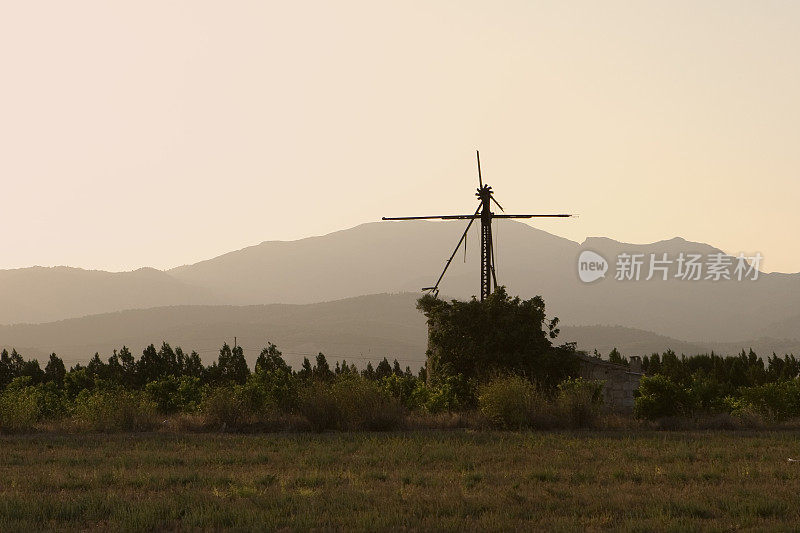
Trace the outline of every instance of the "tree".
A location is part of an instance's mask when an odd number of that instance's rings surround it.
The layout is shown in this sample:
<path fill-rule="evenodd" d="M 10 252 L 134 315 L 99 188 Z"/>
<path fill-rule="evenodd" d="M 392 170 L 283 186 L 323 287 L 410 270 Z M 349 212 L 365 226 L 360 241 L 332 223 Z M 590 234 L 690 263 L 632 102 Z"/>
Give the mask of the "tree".
<path fill-rule="evenodd" d="M 313 369 L 309 360 L 307 357 L 304 357 L 301 369 L 298 373 L 298 377 L 302 380 L 310 380 L 313 375 Z"/>
<path fill-rule="evenodd" d="M 629 366 L 630 364 L 627 358 L 626 358 L 620 354 L 620 353 L 615 346 L 609 354 L 609 362 L 622 365 Z"/>
<path fill-rule="evenodd" d="M 377 379 L 385 378 L 392 375 L 392 367 L 385 356 L 382 361 L 377 366 L 375 374 Z"/>
<path fill-rule="evenodd" d="M 362 377 L 369 380 L 373 380 L 377 379 L 376 373 L 374 368 L 371 362 L 368 361 L 368 362 L 365 368 L 362 372 Z"/>
<path fill-rule="evenodd" d="M 143 351 L 142 355 L 136 365 L 137 375 L 139 385 L 143 385 L 151 381 L 154 381 L 164 374 L 165 369 L 153 344 L 149 344 Z"/>
<path fill-rule="evenodd" d="M 108 379 L 107 365 L 100 359 L 98 351 L 96 352 L 90 361 L 86 368 L 87 374 L 96 379 Z"/>
<path fill-rule="evenodd" d="M 7 363 L 13 377 L 19 377 L 23 375 L 24 368 L 25 362 L 21 355 L 15 350 L 17 349 L 13 349 L 8 359 L 8 363 Z"/>
<path fill-rule="evenodd" d="M 3 349 L 0 353 L 0 390 L 4 388 L 9 383 L 10 383 L 13 377 L 10 365 L 10 358 L 8 353 L 6 349 Z"/>
<path fill-rule="evenodd" d="M 5 350 L 0 355 L 0 364 L 3 368 L 0 371 L 8 381 L 0 384 L 7 385 L 12 379 L 29 376 L 31 385 L 36 385 L 44 381 L 45 375 L 39 364 L 38 360 L 34 359 L 24 361 L 23 357 L 13 348 L 9 356 Z M 0 375 L 0 378 L 4 377 Z"/>
<path fill-rule="evenodd" d="M 348 364 L 346 360 L 342 359 L 341 366 L 337 361 L 337 369 L 335 372 L 338 376 L 339 374 L 348 375 L 346 374 L 358 375 L 358 371 L 355 364 Z"/>
<path fill-rule="evenodd" d="M 124 386 L 131 388 L 135 386 L 137 382 L 137 364 L 132 354 L 128 348 L 123 345 L 119 352 L 118 356 L 120 364 L 122 367 L 122 379 Z"/>
<path fill-rule="evenodd" d="M 45 381 L 55 383 L 60 386 L 63 385 L 64 378 L 66 374 L 66 369 L 62 359 L 58 357 L 55 353 L 51 353 L 49 360 L 45 368 Z"/>
<path fill-rule="evenodd" d="M 120 386 L 126 386 L 123 367 L 120 361 L 119 355 L 116 349 L 114 349 L 112 355 L 109 357 L 107 365 L 107 373 L 109 381 Z"/>
<path fill-rule="evenodd" d="M 470 380 L 484 381 L 500 373 L 519 373 L 552 390 L 559 382 L 577 372 L 578 362 L 573 351 L 566 347 L 554 348 L 551 341 L 558 333 L 558 319 L 546 320 L 544 300 L 539 296 L 526 300 L 509 297 L 504 287 L 500 287 L 482 302 L 473 298 L 466 302 L 454 300 L 447 302 L 430 295 L 419 298 L 417 306 L 427 317 L 429 326 L 428 377 L 435 383 L 447 376 L 461 375 Z"/>
<path fill-rule="evenodd" d="M 192 351 L 190 355 L 185 357 L 183 364 L 182 375 L 197 378 L 201 378 L 205 369 L 199 355 L 196 351 Z"/>
<path fill-rule="evenodd" d="M 334 378 L 334 373 L 332 372 L 325 356 L 322 352 L 319 352 L 316 358 L 316 363 L 313 370 L 313 375 L 315 379 L 322 381 L 330 381 Z"/>
<path fill-rule="evenodd" d="M 642 377 L 639 388 L 639 395 L 635 400 L 635 407 L 634 412 L 637 417 L 653 420 L 664 417 L 680 415 L 690 415 L 694 407 L 690 391 L 671 380 L 666 376 L 657 374 L 655 375 Z"/>
<path fill-rule="evenodd" d="M 241 346 L 237 346 L 232 349 L 227 343 L 224 343 L 219 353 L 218 361 L 209 369 L 210 381 L 217 384 L 223 384 L 227 382 L 232 382 L 238 384 L 244 384 L 250 374 Z"/>
<path fill-rule="evenodd" d="M 279 371 L 291 372 L 291 367 L 287 365 L 276 345 L 268 341 L 268 346 L 263 349 L 262 350 L 256 361 L 255 368 L 255 373 L 262 373 Z"/>

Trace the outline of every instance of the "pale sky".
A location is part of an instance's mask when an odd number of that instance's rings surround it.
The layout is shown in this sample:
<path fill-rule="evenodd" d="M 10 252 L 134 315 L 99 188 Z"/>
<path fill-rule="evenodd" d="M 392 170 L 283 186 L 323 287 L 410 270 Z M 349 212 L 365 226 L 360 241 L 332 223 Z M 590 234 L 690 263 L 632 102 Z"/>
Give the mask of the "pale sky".
<path fill-rule="evenodd" d="M 437 1 L 363 2 L 41 1 L 3 0 L 0 13 L 0 268 L 61 264 L 109 270 L 180 266 L 263 241 L 323 234 L 387 216 L 471 212 L 476 204 L 474 150 L 480 147 L 484 177 L 508 212 L 575 212 L 580 219 L 534 223 L 539 228 L 578 241 L 598 235 L 638 244 L 680 236 L 736 252 L 762 252 L 766 271 L 800 272 L 800 207 L 800 2 L 753 1 L 503 2 Z"/>

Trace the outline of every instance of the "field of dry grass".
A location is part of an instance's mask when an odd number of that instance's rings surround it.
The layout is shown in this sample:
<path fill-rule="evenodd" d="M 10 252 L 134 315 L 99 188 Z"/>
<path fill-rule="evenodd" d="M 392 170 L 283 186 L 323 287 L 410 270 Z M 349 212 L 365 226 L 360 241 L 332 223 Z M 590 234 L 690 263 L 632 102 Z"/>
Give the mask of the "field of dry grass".
<path fill-rule="evenodd" d="M 800 456 L 800 443 L 797 432 L 502 432 L 453 430 L 408 432 L 244 435 L 197 433 L 94 434 L 41 434 L 0 437 L 0 531 L 14 530 L 111 528 L 132 530 L 171 529 L 413 529 L 417 530 L 602 529 L 626 530 L 761 529 L 793 529 L 800 521 L 800 464 L 786 461 Z"/>

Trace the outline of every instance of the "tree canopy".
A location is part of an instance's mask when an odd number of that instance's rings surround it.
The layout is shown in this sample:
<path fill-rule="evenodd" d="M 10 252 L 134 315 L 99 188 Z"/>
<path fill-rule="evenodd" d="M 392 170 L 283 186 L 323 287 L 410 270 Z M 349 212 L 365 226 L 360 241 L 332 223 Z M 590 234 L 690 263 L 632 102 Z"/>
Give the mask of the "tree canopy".
<path fill-rule="evenodd" d="M 539 296 L 526 300 L 509 296 L 504 287 L 500 287 L 483 302 L 473 298 L 469 301 L 445 301 L 428 294 L 418 300 L 417 308 L 428 318 L 429 332 L 428 365 L 429 377 L 434 381 L 460 374 L 466 378 L 482 381 L 501 373 L 520 373 L 546 387 L 553 387 L 560 381 L 576 372 L 578 364 L 572 350 L 567 347 L 554 348 L 551 340 L 558 335 L 558 318 L 546 320 L 544 300 Z"/>

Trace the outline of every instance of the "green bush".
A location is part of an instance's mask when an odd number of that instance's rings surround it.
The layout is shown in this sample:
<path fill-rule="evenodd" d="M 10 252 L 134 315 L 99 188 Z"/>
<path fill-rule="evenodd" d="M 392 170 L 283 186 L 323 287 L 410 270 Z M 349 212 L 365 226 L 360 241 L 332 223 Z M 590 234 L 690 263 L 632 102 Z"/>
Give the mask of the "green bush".
<path fill-rule="evenodd" d="M 145 389 L 149 397 L 155 404 L 159 412 L 167 414 L 180 411 L 189 413 L 197 410 L 202 400 L 202 390 L 199 378 L 186 376 L 178 377 L 169 377 L 147 383 Z"/>
<path fill-rule="evenodd" d="M 250 376 L 245 386 L 249 389 L 253 404 L 257 409 L 281 410 L 288 411 L 296 407 L 298 402 L 299 380 L 288 367 L 284 368 L 279 367 L 270 370 L 263 366 L 258 368 L 256 372 Z"/>
<path fill-rule="evenodd" d="M 518 428 L 530 425 L 532 418 L 532 414 L 538 404 L 542 399 L 533 384 L 520 376 L 512 375 L 511 376 L 495 378 L 479 388 L 478 403 L 481 413 L 494 425 L 504 428 Z"/>
<path fill-rule="evenodd" d="M 473 381 L 469 380 L 460 374 L 454 374 L 438 380 L 437 384 L 433 386 L 427 396 L 427 400 L 424 406 L 428 411 L 434 413 L 446 411 L 460 411 L 470 409 L 477 406 L 477 400 L 476 387 Z"/>
<path fill-rule="evenodd" d="M 253 422 L 256 415 L 252 397 L 251 390 L 239 385 L 227 385 L 209 389 L 200 406 L 200 411 L 205 415 L 207 423 L 220 426 L 224 429 L 236 429 Z"/>
<path fill-rule="evenodd" d="M 556 399 L 556 405 L 563 421 L 572 427 L 589 427 L 595 424 L 600 412 L 603 402 L 603 382 L 578 378 L 570 378 L 559 384 Z"/>
<path fill-rule="evenodd" d="M 45 420 L 58 420 L 70 414 L 72 406 L 65 393 L 55 382 L 48 382 L 35 386 L 35 392 L 38 398 L 40 419 Z"/>
<path fill-rule="evenodd" d="M 352 430 L 386 430 L 400 427 L 403 419 L 403 408 L 399 401 L 383 390 L 379 384 L 355 375 L 340 376 L 330 385 L 315 380 L 300 392 L 298 410 L 308 421 L 314 431 L 323 431 L 327 429 Z"/>
<path fill-rule="evenodd" d="M 779 422 L 791 417 L 800 416 L 800 380 L 796 379 L 780 382 L 767 383 L 763 385 L 745 388 L 741 389 L 741 399 L 739 403 L 739 408 L 749 407 L 766 419 Z"/>
<path fill-rule="evenodd" d="M 693 403 L 690 391 L 663 375 L 657 374 L 652 376 L 642 376 L 639 387 L 639 395 L 635 400 L 634 412 L 637 417 L 652 420 L 666 417 L 683 416 L 691 415 L 693 408 Z"/>
<path fill-rule="evenodd" d="M 156 406 L 144 393 L 128 391 L 120 389 L 97 389 L 95 390 L 84 390 L 79 393 L 75 401 L 75 418 L 78 423 L 88 429 L 96 431 L 139 431 L 151 429 L 156 423 Z"/>
<path fill-rule="evenodd" d="M 15 378 L 0 395 L 0 429 L 7 432 L 31 431 L 41 415 L 41 408 L 38 395 L 35 388 L 29 385 L 30 377 Z"/>
<path fill-rule="evenodd" d="M 403 416 L 403 408 L 398 399 L 391 396 L 387 393 L 375 382 L 356 376 L 343 376 L 334 382 L 331 388 L 332 395 L 338 412 L 338 428 L 344 430 L 385 430 L 394 429 L 400 426 Z"/>
<path fill-rule="evenodd" d="M 324 383 L 319 381 L 312 381 L 309 385 L 303 388 L 299 393 L 298 410 L 308 421 L 313 431 L 320 432 L 329 429 L 336 429 L 338 422 L 338 410 L 330 387 Z"/>
<path fill-rule="evenodd" d="M 726 404 L 725 397 L 725 387 L 714 378 L 699 372 L 693 375 L 689 389 L 691 396 L 691 403 L 695 410 L 704 413 L 726 413 L 730 412 Z"/>
<path fill-rule="evenodd" d="M 14 378 L 0 395 L 0 429 L 7 431 L 27 431 L 33 429 L 36 423 L 43 420 L 53 420 L 61 418 L 69 413 L 69 407 L 64 394 L 55 383 L 45 383 L 32 386 L 30 376 Z"/>
<path fill-rule="evenodd" d="M 406 409 L 413 410 L 420 409 L 428 398 L 428 394 L 423 382 L 414 376 L 408 375 L 400 375 L 393 373 L 391 375 L 381 378 L 379 382 L 382 388 L 391 396 L 397 399 Z"/>

